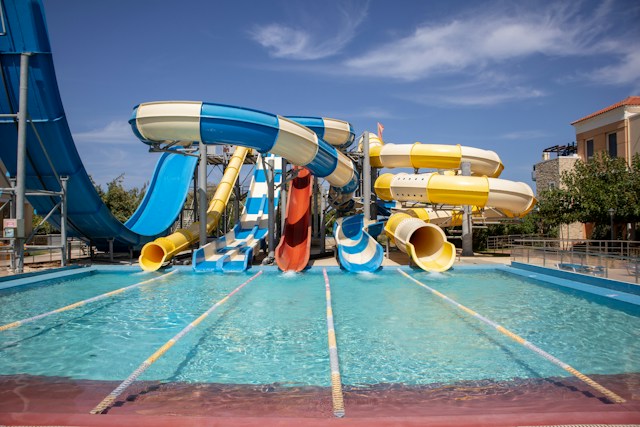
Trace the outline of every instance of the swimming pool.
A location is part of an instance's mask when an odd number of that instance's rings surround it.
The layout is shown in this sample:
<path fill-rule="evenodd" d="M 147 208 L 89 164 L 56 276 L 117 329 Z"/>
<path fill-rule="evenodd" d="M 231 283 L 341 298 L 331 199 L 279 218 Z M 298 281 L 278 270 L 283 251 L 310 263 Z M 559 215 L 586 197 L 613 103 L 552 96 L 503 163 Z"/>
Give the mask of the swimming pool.
<path fill-rule="evenodd" d="M 463 312 L 451 307 L 393 269 L 374 274 L 346 274 L 337 269 L 328 269 L 343 383 L 348 386 L 452 384 L 463 381 L 497 381 L 568 376 L 564 371 Z M 323 271 L 317 269 L 301 274 L 284 274 L 270 269 L 235 295 L 145 372 L 140 379 L 185 383 L 276 384 L 283 387 L 306 386 L 330 386 Z M 0 333 L 0 376 L 24 374 L 85 380 L 114 381 L 124 379 L 147 357 L 208 308 L 253 274 L 201 275 L 185 270 L 146 284 L 137 289 Z M 511 330 L 588 375 L 614 375 L 640 372 L 640 307 L 510 273 L 508 268 L 476 269 L 457 268 L 449 273 L 435 274 L 406 270 L 410 275 Z M 162 275 L 127 271 L 100 272 L 0 291 L 0 324 L 39 314 L 85 298 Z"/>

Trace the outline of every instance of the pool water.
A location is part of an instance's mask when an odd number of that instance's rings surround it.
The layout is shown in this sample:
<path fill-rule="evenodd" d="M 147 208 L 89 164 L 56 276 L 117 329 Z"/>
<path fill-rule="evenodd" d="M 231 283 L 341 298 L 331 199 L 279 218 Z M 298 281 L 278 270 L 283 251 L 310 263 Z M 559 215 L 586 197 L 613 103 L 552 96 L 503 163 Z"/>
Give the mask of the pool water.
<path fill-rule="evenodd" d="M 475 380 L 502 380 L 567 376 L 566 372 L 435 296 L 392 269 L 380 273 L 355 275 L 328 269 L 343 383 L 347 385 L 400 384 L 414 385 Z M 320 268 L 301 274 L 285 274 L 269 270 L 243 288 L 150 367 L 140 379 L 185 382 L 330 386 L 330 369 L 327 345 L 325 287 Z M 122 380 L 158 348 L 225 295 L 256 273 L 227 275 L 203 274 L 182 271 L 115 297 L 52 316 L 0 334 L 0 375 L 28 374 L 95 380 Z M 525 338 L 585 374 L 614 374 L 640 372 L 640 309 L 577 291 L 566 291 L 544 282 L 515 276 L 504 271 L 481 269 L 432 274 L 408 271 L 414 277 Z M 100 273 L 43 285 L 0 291 L 0 324 L 39 314 L 70 303 L 157 276 L 153 273 Z"/>

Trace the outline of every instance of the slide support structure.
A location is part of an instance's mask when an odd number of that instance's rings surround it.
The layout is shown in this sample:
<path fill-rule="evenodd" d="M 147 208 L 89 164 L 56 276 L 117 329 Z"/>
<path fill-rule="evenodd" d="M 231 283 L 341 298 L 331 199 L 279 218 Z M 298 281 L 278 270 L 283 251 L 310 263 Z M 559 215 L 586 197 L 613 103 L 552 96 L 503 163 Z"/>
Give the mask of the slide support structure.
<path fill-rule="evenodd" d="M 469 204 L 463 206 L 462 233 L 462 251 L 461 255 L 467 257 L 471 257 L 474 255 L 473 248 L 472 223 L 472 208 Z M 471 164 L 467 160 L 461 163 L 462 176 L 471 176 Z"/>
<path fill-rule="evenodd" d="M 266 162 L 268 166 L 267 170 L 268 180 L 267 178 L 268 190 L 268 256 L 266 261 L 270 265 L 274 263 L 275 257 L 275 206 L 274 202 L 275 194 L 275 167 L 273 158 L 268 158 Z"/>
<path fill-rule="evenodd" d="M 21 53 L 19 92 L 19 109 L 17 114 L 18 126 L 17 157 L 16 196 L 16 218 L 18 222 L 24 222 L 24 213 L 25 195 L 26 189 L 25 185 L 26 175 L 26 139 L 28 107 L 28 93 L 29 61 L 30 53 Z M 22 273 L 24 266 L 24 236 L 18 234 L 14 245 L 17 249 L 17 253 L 15 269 L 15 273 Z"/>
<path fill-rule="evenodd" d="M 207 188 L 207 148 L 205 144 L 200 144 L 200 154 L 198 172 L 198 193 L 199 215 L 199 247 L 203 247 L 207 242 L 207 226 L 206 222 L 207 212 L 207 196 L 206 192 Z"/>
<path fill-rule="evenodd" d="M 363 205 L 363 210 L 365 225 L 371 218 L 371 164 L 369 154 L 370 149 L 369 144 L 369 132 L 364 132 L 363 155 L 363 170 L 362 183 Z"/>

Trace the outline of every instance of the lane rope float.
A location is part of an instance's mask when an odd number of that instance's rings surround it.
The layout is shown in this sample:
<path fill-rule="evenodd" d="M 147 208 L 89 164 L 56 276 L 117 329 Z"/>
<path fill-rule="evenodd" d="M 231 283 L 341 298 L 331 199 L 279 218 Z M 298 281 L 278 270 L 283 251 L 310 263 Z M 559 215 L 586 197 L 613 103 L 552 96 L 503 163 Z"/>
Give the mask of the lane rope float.
<path fill-rule="evenodd" d="M 330 361 L 331 371 L 331 381 L 332 399 L 334 416 L 341 418 L 345 416 L 345 411 L 343 394 L 341 378 L 339 366 L 339 362 L 336 337 L 333 318 L 330 283 L 326 268 L 323 268 L 323 272 L 325 283 L 326 306 L 327 318 L 328 341 Z"/>
<path fill-rule="evenodd" d="M 597 390 L 614 403 L 626 403 L 625 399 L 600 384 L 587 376 L 521 337 L 493 321 L 485 317 L 421 282 L 411 276 L 400 269 L 396 270 L 415 283 L 430 291 L 433 294 L 443 299 L 447 302 L 466 312 L 486 324 L 492 327 L 503 334 L 561 368 L 573 375 L 588 385 Z"/>
<path fill-rule="evenodd" d="M 264 272 L 260 271 L 254 275 L 212 306 L 195 320 L 193 321 L 157 350 L 148 358 L 126 379 L 89 412 L 92 414 L 100 414 L 109 408 L 124 391 L 143 373 L 156 361 L 172 347 L 176 343 L 205 319 L 214 311 L 226 302 L 231 297 Z"/>
<path fill-rule="evenodd" d="M 56 314 L 83 306 L 87 304 L 105 299 L 136 288 L 144 285 L 167 277 L 178 272 L 178 270 L 173 270 L 173 271 L 157 277 L 109 292 L 87 299 L 44 313 L 28 318 L 20 320 L 0 326 L 0 332 L 18 327 L 31 322 Z"/>

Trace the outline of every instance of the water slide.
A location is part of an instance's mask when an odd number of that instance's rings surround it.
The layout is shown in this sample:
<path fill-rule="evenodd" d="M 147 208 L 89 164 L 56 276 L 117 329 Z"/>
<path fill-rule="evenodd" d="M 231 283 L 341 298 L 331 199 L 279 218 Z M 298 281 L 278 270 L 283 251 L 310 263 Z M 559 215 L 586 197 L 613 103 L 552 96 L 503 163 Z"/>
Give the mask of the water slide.
<path fill-rule="evenodd" d="M 185 229 L 179 229 L 169 236 L 158 238 L 152 242 L 147 243 L 142 249 L 139 259 L 139 263 L 143 270 L 150 271 L 158 270 L 162 265 L 169 261 L 177 254 L 187 249 L 200 240 L 200 222 L 194 222 L 191 226 Z M 211 233 L 217 226 L 229 200 L 241 168 L 249 151 L 246 147 L 237 147 L 231 157 L 210 203 L 207 211 L 206 224 L 207 234 Z"/>
<path fill-rule="evenodd" d="M 311 218 L 312 176 L 306 168 L 297 168 L 299 171 L 297 177 L 292 180 L 287 202 L 285 223 L 282 237 L 275 251 L 275 257 L 278 267 L 283 271 L 289 271 L 300 272 L 306 268 L 310 257 L 311 235 Z"/>
<path fill-rule="evenodd" d="M 195 271 L 204 272 L 236 272 L 248 270 L 259 247 L 264 247 L 268 231 L 268 192 L 267 177 L 263 165 L 262 156 L 259 156 L 254 171 L 248 195 L 239 223 L 235 225 L 233 229 L 223 236 L 194 251 L 192 264 Z M 282 158 L 271 155 L 274 162 L 275 176 L 274 185 L 280 185 L 282 178 Z M 274 206 L 278 206 L 279 195 L 280 191 L 277 187 L 274 191 Z"/>
<path fill-rule="evenodd" d="M 371 164 L 376 167 L 411 167 L 415 168 L 460 169 L 463 162 L 470 162 L 472 176 L 462 176 L 449 173 L 399 174 L 382 174 L 376 181 L 374 186 L 377 196 L 383 200 L 410 201 L 447 205 L 467 205 L 496 208 L 513 217 L 524 216 L 534 207 L 536 200 L 530 187 L 526 183 L 497 179 L 504 167 L 495 152 L 465 147 L 414 143 L 410 145 L 383 144 L 377 136 L 370 134 Z M 437 218 L 438 214 L 429 215 L 427 211 L 414 210 L 407 213 L 398 213 L 391 216 L 385 227 L 385 232 L 402 252 L 409 254 L 417 265 L 428 271 L 444 271 L 452 266 L 456 251 L 439 227 L 420 218 L 424 214 L 430 219 Z M 444 213 L 445 217 L 454 213 Z"/>
<path fill-rule="evenodd" d="M 27 125 L 26 189 L 60 191 L 60 186 L 51 167 L 61 176 L 68 176 L 68 230 L 70 235 L 85 238 L 101 249 L 107 249 L 109 240 L 113 239 L 115 248 L 137 248 L 159 236 L 165 234 L 177 217 L 184 202 L 197 160 L 192 157 L 166 153 L 161 156 L 156 166 L 145 197 L 131 219 L 124 224 L 118 221 L 100 199 L 79 156 L 69 128 L 58 89 L 42 2 L 37 0 L 7 0 L 2 2 L 6 34 L 0 36 L 0 67 L 1 77 L 0 114 L 16 114 L 18 109 L 21 53 L 29 52 L 28 107 L 30 121 Z M 17 174 L 17 126 L 14 117 L 1 117 L 0 122 L 0 156 L 12 177 Z M 57 198 L 28 196 L 28 200 L 39 214 L 46 214 L 57 204 Z M 55 213 L 49 221 L 59 227 L 61 217 Z"/>
<path fill-rule="evenodd" d="M 338 258 L 342 267 L 351 272 L 371 272 L 375 271 L 381 267 L 384 257 L 384 252 L 382 246 L 367 232 L 363 214 L 360 214 L 337 219 L 334 225 L 334 236 L 336 240 L 338 253 Z"/>
<path fill-rule="evenodd" d="M 168 142 L 175 146 L 189 146 L 195 143 L 214 144 L 228 144 L 252 148 L 261 153 L 269 153 L 286 158 L 293 165 L 306 167 L 313 175 L 325 178 L 332 187 L 332 192 L 349 198 L 358 186 L 359 178 L 351 160 L 333 146 L 347 143 L 354 140 L 354 132 L 348 123 L 334 119 L 296 117 L 295 120 L 255 110 L 239 107 L 195 101 L 166 101 L 140 104 L 134 108 L 133 116 L 130 122 L 134 133 L 143 142 L 153 145 L 161 145 Z M 209 256 L 202 251 L 194 253 L 194 266 L 202 263 Z M 304 122 L 312 128 L 304 126 L 296 121 Z"/>

